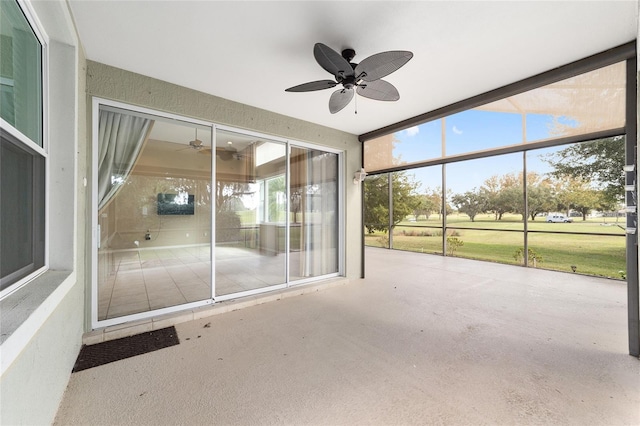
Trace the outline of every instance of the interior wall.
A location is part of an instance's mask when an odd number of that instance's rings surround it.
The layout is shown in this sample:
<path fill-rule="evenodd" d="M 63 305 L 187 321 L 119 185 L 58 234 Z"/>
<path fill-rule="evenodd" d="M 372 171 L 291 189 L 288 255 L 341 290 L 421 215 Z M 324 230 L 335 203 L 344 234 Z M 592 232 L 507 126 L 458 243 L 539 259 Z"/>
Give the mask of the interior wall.
<path fill-rule="evenodd" d="M 207 184 L 210 179 L 211 155 L 194 155 L 194 152 L 175 144 L 153 140 L 148 140 L 127 181 L 100 214 L 101 247 L 109 247 L 114 250 L 162 247 L 201 244 L 210 243 L 210 196 L 207 191 Z M 194 215 L 159 215 L 157 208 L 157 195 L 161 193 L 175 193 L 175 183 L 185 188 L 195 198 Z M 173 180 L 167 180 L 166 176 L 172 176 Z M 106 265 L 103 261 L 101 266 Z"/>
<path fill-rule="evenodd" d="M 111 216 L 116 218 L 114 232 L 108 246 L 116 250 L 123 249 L 166 247 L 210 243 L 210 233 L 211 201 L 200 204 L 199 200 L 206 200 L 211 197 L 207 190 L 208 180 L 187 178 L 181 179 L 181 183 L 189 188 L 187 192 L 195 197 L 194 215 L 159 215 L 157 211 L 157 193 L 175 193 L 171 184 L 156 177 L 133 174 L 128 178 L 128 184 L 124 185 L 113 201 L 115 213 Z M 148 232 L 150 239 L 144 239 Z"/>
<path fill-rule="evenodd" d="M 88 61 L 87 78 L 87 94 L 89 95 L 194 118 L 293 140 L 312 143 L 345 151 L 344 173 L 345 179 L 344 193 L 345 215 L 345 249 L 346 255 L 345 273 L 348 278 L 359 278 L 361 271 L 361 235 L 362 231 L 360 186 L 351 184 L 353 173 L 361 168 L 361 148 L 357 136 L 235 102 L 96 62 Z"/>

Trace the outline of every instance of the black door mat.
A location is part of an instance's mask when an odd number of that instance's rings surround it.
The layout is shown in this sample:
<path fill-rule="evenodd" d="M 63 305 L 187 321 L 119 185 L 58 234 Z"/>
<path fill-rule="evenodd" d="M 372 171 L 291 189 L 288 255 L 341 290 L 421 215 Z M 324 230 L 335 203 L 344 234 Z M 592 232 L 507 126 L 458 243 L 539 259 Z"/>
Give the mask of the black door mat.
<path fill-rule="evenodd" d="M 170 327 L 136 335 L 82 347 L 73 369 L 72 372 L 76 372 L 154 351 L 179 344 L 180 343 L 174 326 Z"/>

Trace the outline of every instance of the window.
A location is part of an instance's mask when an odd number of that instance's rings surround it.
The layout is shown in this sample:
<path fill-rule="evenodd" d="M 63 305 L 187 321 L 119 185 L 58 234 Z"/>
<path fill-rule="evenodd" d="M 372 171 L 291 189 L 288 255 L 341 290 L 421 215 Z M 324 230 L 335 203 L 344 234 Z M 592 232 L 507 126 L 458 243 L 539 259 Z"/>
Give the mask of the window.
<path fill-rule="evenodd" d="M 604 131 L 621 130 L 625 125 L 626 60 L 603 67 L 478 106 L 431 120 L 393 133 L 364 141 L 364 167 L 369 172 L 381 171 L 436 163 L 439 159 L 509 147 L 517 151 L 524 144 L 549 142 L 553 143 L 568 138 L 587 140 L 590 135 L 597 135 Z"/>
<path fill-rule="evenodd" d="M 625 123 L 632 115 L 625 111 L 625 100 L 635 89 L 630 87 L 635 74 L 626 75 L 636 67 L 617 56 L 601 56 L 549 72 L 543 77 L 499 89 L 506 96 L 496 100 L 497 92 L 463 101 L 399 124 L 394 132 L 364 139 L 364 166 L 369 173 L 364 186 L 365 245 L 431 253 L 622 279 L 635 273 L 633 264 L 635 241 L 626 234 L 635 235 L 636 207 L 626 208 L 624 200 L 635 195 L 635 171 L 623 173 L 626 164 L 635 169 L 632 152 L 635 143 L 628 143 L 634 132 L 625 133 Z M 624 47 L 630 58 L 635 53 L 635 44 L 632 49 Z M 375 135 L 389 131 L 388 127 L 371 133 Z M 541 84 L 525 91 L 521 88 Z M 577 67 L 586 70 L 577 75 Z"/>
<path fill-rule="evenodd" d="M 0 295 L 8 293 L 10 287 L 25 281 L 33 274 L 43 269 L 45 264 L 45 177 L 46 153 L 44 149 L 43 114 L 43 65 L 44 45 L 16 1 L 1 1 L 0 6 L 0 49 L 0 156 Z"/>
<path fill-rule="evenodd" d="M 17 4 L 12 1 L 2 1 L 0 7 L 1 11 L 0 22 L 3 30 L 0 36 L 1 57 L 0 68 L 1 118 L 26 136 L 37 145 L 42 146 L 42 113 L 43 109 L 42 94 L 42 45 Z"/>

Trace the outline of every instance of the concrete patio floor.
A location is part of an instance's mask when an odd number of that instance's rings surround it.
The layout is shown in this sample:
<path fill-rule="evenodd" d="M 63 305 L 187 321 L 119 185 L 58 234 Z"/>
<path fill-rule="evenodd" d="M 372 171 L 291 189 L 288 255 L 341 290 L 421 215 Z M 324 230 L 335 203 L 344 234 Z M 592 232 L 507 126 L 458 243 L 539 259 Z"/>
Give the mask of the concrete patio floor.
<path fill-rule="evenodd" d="M 640 424 L 640 360 L 627 354 L 626 286 L 624 282 L 453 258 L 367 248 L 367 278 L 349 284 L 176 325 L 181 344 L 172 347 L 72 374 L 56 419 L 57 425 L 278 424 L 338 425 L 343 424 L 596 424 L 609 425 Z"/>

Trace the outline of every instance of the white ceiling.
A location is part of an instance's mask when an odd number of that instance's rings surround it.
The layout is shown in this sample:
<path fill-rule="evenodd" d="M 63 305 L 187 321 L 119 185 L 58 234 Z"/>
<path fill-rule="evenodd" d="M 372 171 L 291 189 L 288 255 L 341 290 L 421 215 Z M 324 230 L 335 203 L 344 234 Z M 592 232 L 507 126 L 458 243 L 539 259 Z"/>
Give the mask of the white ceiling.
<path fill-rule="evenodd" d="M 618 1 L 420 1 L 314 1 L 164 1 L 68 0 L 88 59 L 167 81 L 242 103 L 359 135 L 505 85 L 633 40 L 638 36 L 638 0 Z M 413 59 L 402 68 L 385 78 L 399 89 L 400 101 L 383 102 L 357 97 L 357 116 L 352 103 L 336 115 L 329 114 L 328 102 L 333 89 L 304 93 L 287 93 L 285 89 L 300 83 L 333 78 L 317 64 L 312 53 L 315 42 L 322 42 L 339 52 L 347 46 L 356 50 L 355 63 L 373 54 L 389 50 L 408 50 L 414 53 Z"/>

